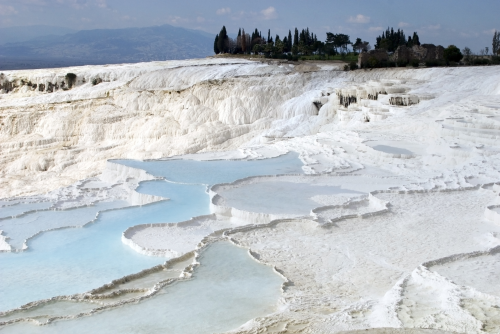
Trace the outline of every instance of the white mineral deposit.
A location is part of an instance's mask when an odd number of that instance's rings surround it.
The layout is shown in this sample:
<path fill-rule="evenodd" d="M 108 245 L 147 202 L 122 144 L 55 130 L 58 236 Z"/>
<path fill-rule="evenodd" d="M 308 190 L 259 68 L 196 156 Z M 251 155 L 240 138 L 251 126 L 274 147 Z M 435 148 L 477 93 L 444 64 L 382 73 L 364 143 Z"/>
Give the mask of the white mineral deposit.
<path fill-rule="evenodd" d="M 500 67 L 400 68 L 344 71 L 333 65 L 302 64 L 274 61 L 265 62 L 216 57 L 206 59 L 3 72 L 1 79 L 14 89 L 0 94 L 0 333 L 224 333 L 499 333 L 500 325 Z M 60 85 L 68 72 L 76 74 L 76 85 L 69 90 Z"/>

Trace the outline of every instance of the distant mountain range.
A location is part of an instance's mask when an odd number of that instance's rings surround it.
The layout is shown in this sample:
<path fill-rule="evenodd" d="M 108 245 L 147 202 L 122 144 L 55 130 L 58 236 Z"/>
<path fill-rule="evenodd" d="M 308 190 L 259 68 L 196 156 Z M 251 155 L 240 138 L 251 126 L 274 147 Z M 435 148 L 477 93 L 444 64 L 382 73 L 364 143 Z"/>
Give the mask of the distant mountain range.
<path fill-rule="evenodd" d="M 14 27 L 0 28 L 0 45 L 8 43 L 15 43 L 27 41 L 37 37 L 51 35 L 63 35 L 77 32 L 77 30 L 64 27 L 41 25 L 34 25 L 32 26 L 18 26 Z"/>
<path fill-rule="evenodd" d="M 38 36 L 26 41 L 0 45 L 0 70 L 37 68 L 95 64 L 129 63 L 177 59 L 200 58 L 213 54 L 213 43 L 214 37 L 204 32 L 166 25 L 142 28 L 83 30 L 78 32 L 61 35 L 50 34 L 45 36 Z"/>

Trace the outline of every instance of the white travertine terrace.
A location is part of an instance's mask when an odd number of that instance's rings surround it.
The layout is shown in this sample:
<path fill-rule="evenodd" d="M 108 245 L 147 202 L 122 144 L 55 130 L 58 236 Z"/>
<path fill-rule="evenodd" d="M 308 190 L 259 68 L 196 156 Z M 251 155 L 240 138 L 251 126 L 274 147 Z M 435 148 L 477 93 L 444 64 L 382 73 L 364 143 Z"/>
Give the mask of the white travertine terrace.
<path fill-rule="evenodd" d="M 132 206 L 162 199 L 145 197 L 133 191 L 140 181 L 153 179 L 143 171 L 108 162 L 112 158 L 151 159 L 184 154 L 189 159 L 260 159 L 294 151 L 299 153 L 305 174 L 252 177 L 226 184 L 212 185 L 209 190 L 211 214 L 172 224 L 136 225 L 123 232 L 122 241 L 137 251 L 149 255 L 192 259 L 210 243 L 225 239 L 248 249 L 255 259 L 272 267 L 286 279 L 276 312 L 244 324 L 233 333 L 327 333 L 371 329 L 374 334 L 388 327 L 387 333 L 497 333 L 500 329 L 500 293 L 496 285 L 500 272 L 498 261 L 500 236 L 500 67 L 365 70 L 344 72 L 332 67 L 213 59 L 129 65 L 95 66 L 68 69 L 5 72 L 9 81 L 24 80 L 39 84 L 61 80 L 67 72 L 75 72 L 80 80 L 74 89 L 51 93 L 34 91 L 25 85 L 0 97 L 0 193 L 2 198 L 52 191 L 62 204 L 94 186 L 91 198 L 114 198 L 128 201 Z M 350 191 L 310 194 L 308 187 L 341 187 Z M 104 81 L 93 87 L 89 82 L 98 77 Z M 281 186 L 293 200 L 272 187 Z M 0 247 L 10 247 L 7 240 L 0 239 Z M 113 187 L 119 193 L 103 193 Z"/>

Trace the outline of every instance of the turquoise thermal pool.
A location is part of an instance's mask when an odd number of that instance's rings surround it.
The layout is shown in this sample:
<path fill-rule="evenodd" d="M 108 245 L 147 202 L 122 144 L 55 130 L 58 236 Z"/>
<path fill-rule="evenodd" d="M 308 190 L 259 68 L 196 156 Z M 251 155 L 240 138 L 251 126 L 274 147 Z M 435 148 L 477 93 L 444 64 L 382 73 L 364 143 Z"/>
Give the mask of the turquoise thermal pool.
<path fill-rule="evenodd" d="M 57 211 L 45 211 L 47 202 L 37 208 L 42 210 L 26 214 L 21 217 L 0 220 L 0 230 L 4 230 L 4 235 L 9 236 L 9 225 L 16 237 L 16 245 L 26 236 L 16 222 L 27 223 L 28 226 L 35 226 L 39 222 L 46 225 L 38 229 L 42 231 L 55 226 L 65 226 L 82 225 L 91 222 L 82 228 L 65 228 L 41 233 L 28 240 L 28 249 L 20 252 L 0 253 L 0 311 L 5 311 L 27 303 L 56 296 L 80 293 L 96 288 L 113 280 L 163 263 L 165 259 L 157 257 L 150 257 L 138 253 L 121 242 L 121 235 L 128 227 L 143 224 L 178 222 L 209 213 L 209 198 L 206 190 L 208 185 L 224 182 L 230 182 L 249 176 L 294 173 L 302 173 L 302 163 L 294 152 L 276 158 L 252 161 L 209 161 L 203 162 L 187 160 L 153 161 L 119 161 L 119 163 L 143 169 L 156 176 L 164 176 L 167 180 L 148 181 L 141 183 L 137 191 L 143 193 L 167 197 L 171 200 L 141 206 L 121 208 L 125 203 L 102 202 L 95 205 L 76 209 Z M 0 207 L 0 216 L 10 215 L 11 206 Z"/>

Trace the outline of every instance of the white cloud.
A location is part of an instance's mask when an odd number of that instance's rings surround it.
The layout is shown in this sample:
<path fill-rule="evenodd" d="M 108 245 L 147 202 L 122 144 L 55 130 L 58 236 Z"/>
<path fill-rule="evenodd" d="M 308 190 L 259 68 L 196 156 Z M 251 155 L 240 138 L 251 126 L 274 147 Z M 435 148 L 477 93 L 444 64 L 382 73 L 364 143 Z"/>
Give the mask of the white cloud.
<path fill-rule="evenodd" d="M 399 27 L 401 28 L 410 26 L 410 24 L 406 22 L 399 22 L 398 24 L 398 28 Z"/>
<path fill-rule="evenodd" d="M 16 2 L 29 5 L 34 5 L 43 6 L 47 5 L 47 2 L 43 0 L 17 0 Z"/>
<path fill-rule="evenodd" d="M 384 28 L 382 27 L 370 27 L 368 30 L 371 32 L 380 32 L 384 31 Z"/>
<path fill-rule="evenodd" d="M 106 0 L 96 0 L 97 6 L 100 8 L 107 8 L 107 5 Z"/>
<path fill-rule="evenodd" d="M 12 6 L 10 6 L 0 5 L 0 15 L 2 16 L 6 16 L 13 15 L 18 13 L 14 7 Z"/>
<path fill-rule="evenodd" d="M 81 9 L 88 6 L 88 0 L 54 0 L 58 3 L 62 5 L 67 5 L 71 6 L 76 9 Z"/>
<path fill-rule="evenodd" d="M 271 6 L 261 11 L 261 15 L 262 14 L 264 19 L 267 20 L 276 18 L 276 10 L 275 8 Z"/>
<path fill-rule="evenodd" d="M 201 23 L 202 23 L 206 21 L 205 18 L 199 16 L 196 18 L 196 22 Z"/>
<path fill-rule="evenodd" d="M 431 30 L 436 31 L 434 30 L 439 30 L 441 29 L 441 25 L 439 24 L 435 25 L 430 25 L 423 28 L 423 29 L 427 30 Z"/>
<path fill-rule="evenodd" d="M 167 23 L 174 25 L 181 25 L 191 23 L 194 21 L 193 19 L 184 17 L 176 16 L 169 16 L 166 20 Z"/>
<path fill-rule="evenodd" d="M 349 17 L 348 22 L 353 23 L 363 23 L 361 24 L 369 23 L 370 21 L 370 17 L 360 14 L 359 14 L 354 17 Z"/>
<path fill-rule="evenodd" d="M 483 31 L 483 34 L 489 35 L 493 35 L 495 32 L 495 31 L 499 32 L 500 30 L 496 29 L 489 29 L 491 30 L 487 30 Z"/>
<path fill-rule="evenodd" d="M 231 9 L 228 7 L 224 8 L 222 8 L 217 10 L 216 13 L 218 15 L 224 15 L 229 14 L 231 13 Z"/>

